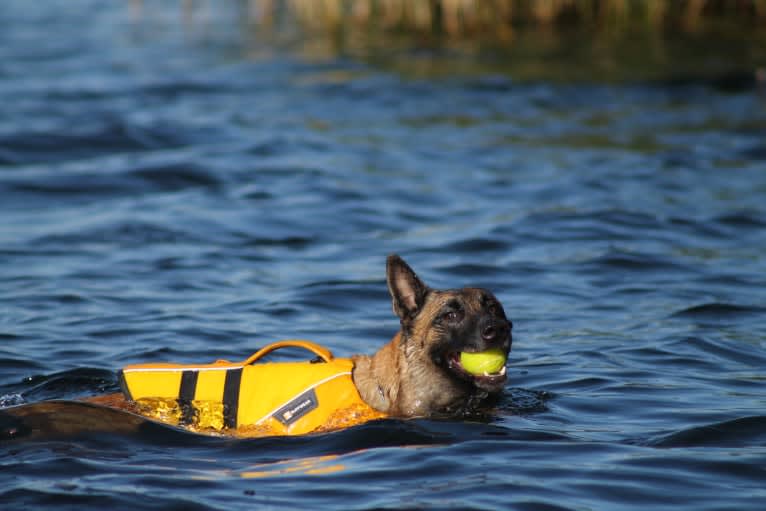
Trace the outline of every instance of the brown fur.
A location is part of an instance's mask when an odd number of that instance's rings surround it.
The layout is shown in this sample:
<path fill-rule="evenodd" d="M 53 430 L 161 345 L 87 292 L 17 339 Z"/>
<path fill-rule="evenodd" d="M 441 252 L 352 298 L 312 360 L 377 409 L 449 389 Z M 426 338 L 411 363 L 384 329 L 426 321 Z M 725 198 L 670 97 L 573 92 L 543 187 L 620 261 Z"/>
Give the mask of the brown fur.
<path fill-rule="evenodd" d="M 462 351 L 476 352 L 498 347 L 508 353 L 511 343 L 511 323 L 506 319 L 502 307 L 490 292 L 479 288 L 439 291 L 428 288 L 399 256 L 391 255 L 387 262 L 387 282 L 392 298 L 394 311 L 400 318 L 402 329 L 392 340 L 372 356 L 360 355 L 353 357 L 355 364 L 353 378 L 362 398 L 373 408 L 391 415 L 408 417 L 458 413 L 464 411 L 483 399 L 502 390 L 506 375 L 486 378 L 476 378 L 455 367 L 454 358 Z M 451 310 L 457 314 L 458 318 L 445 317 Z"/>

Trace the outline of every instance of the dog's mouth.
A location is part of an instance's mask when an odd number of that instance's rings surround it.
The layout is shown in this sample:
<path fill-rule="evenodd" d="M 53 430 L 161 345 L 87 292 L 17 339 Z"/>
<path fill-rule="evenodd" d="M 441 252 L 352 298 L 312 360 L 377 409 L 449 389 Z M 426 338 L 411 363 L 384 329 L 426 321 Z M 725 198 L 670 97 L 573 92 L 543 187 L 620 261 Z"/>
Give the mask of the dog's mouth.
<path fill-rule="evenodd" d="M 450 370 L 463 379 L 470 381 L 480 388 L 490 391 L 497 391 L 501 389 L 507 378 L 507 370 L 505 364 L 506 360 L 504 354 L 502 357 L 502 366 L 499 368 L 493 367 L 489 367 L 492 371 L 485 370 L 488 368 L 481 368 L 482 364 L 477 364 L 471 358 L 467 359 L 461 356 L 461 352 L 453 352 L 448 355 L 448 366 Z M 462 362 L 474 362 L 467 368 Z M 465 353 L 466 355 L 473 356 L 482 354 Z M 491 366 L 499 364 L 487 364 Z"/>

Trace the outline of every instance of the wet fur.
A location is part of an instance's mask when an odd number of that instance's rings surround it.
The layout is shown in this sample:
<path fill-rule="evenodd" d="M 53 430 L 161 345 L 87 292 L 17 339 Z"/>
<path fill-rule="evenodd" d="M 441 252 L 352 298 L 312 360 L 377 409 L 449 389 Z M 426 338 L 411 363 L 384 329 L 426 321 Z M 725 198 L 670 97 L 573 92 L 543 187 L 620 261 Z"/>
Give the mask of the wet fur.
<path fill-rule="evenodd" d="M 411 417 L 461 413 L 487 398 L 501 392 L 505 377 L 490 382 L 468 377 L 451 367 L 449 355 L 465 351 L 477 352 L 499 347 L 507 353 L 511 345 L 511 322 L 507 320 L 503 308 L 491 292 L 480 288 L 467 288 L 443 291 L 433 290 L 426 286 L 399 256 L 391 255 L 387 262 L 387 281 L 395 312 L 400 318 L 401 330 L 392 340 L 374 355 L 358 355 L 353 358 L 355 364 L 353 378 L 363 400 L 376 409 L 394 416 Z M 485 333 L 493 331 L 491 338 Z"/>

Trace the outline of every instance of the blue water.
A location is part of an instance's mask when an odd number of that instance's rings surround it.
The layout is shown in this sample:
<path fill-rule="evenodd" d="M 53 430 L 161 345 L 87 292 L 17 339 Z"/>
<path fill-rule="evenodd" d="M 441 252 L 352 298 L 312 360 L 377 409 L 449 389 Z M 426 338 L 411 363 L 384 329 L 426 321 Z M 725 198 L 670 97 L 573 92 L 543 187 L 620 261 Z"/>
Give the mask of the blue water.
<path fill-rule="evenodd" d="M 325 344 L 339 356 L 375 351 L 397 331 L 384 280 L 385 255 L 397 251 L 434 287 L 485 286 L 495 291 L 515 325 L 507 389 L 491 418 L 461 421 L 387 420 L 325 435 L 239 441 L 201 437 L 160 427 L 137 434 L 100 434 L 0 441 L 0 498 L 4 509 L 375 509 L 414 508 L 587 510 L 671 509 L 686 510 L 763 509 L 766 496 L 766 102 L 756 82 L 732 89 L 712 80 L 599 80 L 519 79 L 510 71 L 470 66 L 459 48 L 348 50 L 320 38 L 281 38 L 248 29 L 234 3 L 185 21 L 176 2 L 147 2 L 144 13 L 129 10 L 127 2 L 11 0 L 0 15 L 0 407 L 115 391 L 117 369 L 129 363 L 156 361 L 191 362 L 244 358 L 261 345 L 281 338 L 306 338 Z"/>

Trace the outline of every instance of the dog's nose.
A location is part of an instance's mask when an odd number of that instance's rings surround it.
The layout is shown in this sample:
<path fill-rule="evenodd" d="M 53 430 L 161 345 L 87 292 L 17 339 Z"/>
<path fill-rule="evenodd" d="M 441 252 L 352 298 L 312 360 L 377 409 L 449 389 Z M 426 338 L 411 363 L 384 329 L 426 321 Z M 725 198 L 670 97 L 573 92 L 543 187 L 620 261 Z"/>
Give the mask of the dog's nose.
<path fill-rule="evenodd" d="M 495 339 L 497 334 L 497 331 L 494 325 L 490 325 L 485 327 L 481 334 L 483 339 L 487 341 L 491 341 Z"/>

